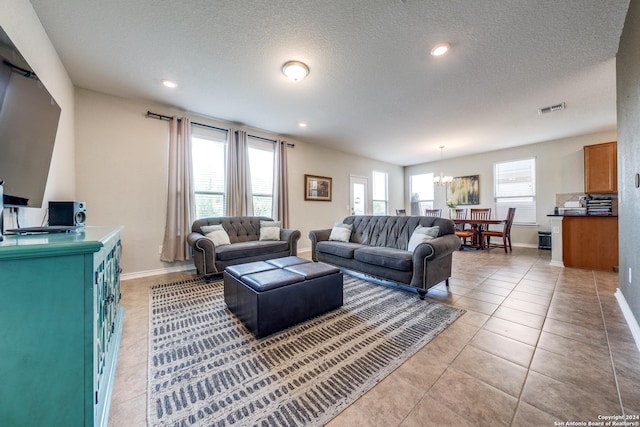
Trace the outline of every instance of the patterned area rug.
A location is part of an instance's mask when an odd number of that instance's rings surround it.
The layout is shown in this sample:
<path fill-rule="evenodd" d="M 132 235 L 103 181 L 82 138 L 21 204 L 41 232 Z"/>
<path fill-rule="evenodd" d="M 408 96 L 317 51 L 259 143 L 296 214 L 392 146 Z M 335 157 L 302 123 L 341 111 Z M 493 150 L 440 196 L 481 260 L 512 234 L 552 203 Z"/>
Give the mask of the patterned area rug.
<path fill-rule="evenodd" d="M 260 340 L 255 339 L 227 309 L 223 299 L 222 280 L 208 283 L 200 279 L 154 286 L 150 291 L 150 319 L 148 391 L 148 424 L 154 426 L 223 426 L 240 425 L 283 426 L 322 425 L 329 421 L 399 366 L 460 316 L 465 311 L 421 299 L 416 294 L 371 283 L 345 274 L 344 279 L 344 307 Z"/>

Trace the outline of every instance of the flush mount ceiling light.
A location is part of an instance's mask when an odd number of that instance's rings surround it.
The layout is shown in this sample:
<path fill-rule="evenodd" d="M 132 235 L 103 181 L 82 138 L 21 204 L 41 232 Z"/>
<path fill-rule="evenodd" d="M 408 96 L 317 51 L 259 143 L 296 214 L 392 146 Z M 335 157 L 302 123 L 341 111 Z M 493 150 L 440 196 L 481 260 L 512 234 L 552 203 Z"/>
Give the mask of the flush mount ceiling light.
<path fill-rule="evenodd" d="M 440 175 L 435 177 L 434 178 L 434 183 L 435 183 L 441 186 L 445 186 L 447 184 L 452 182 L 454 177 L 450 176 L 445 176 L 441 168 Z M 443 159 L 443 152 L 444 146 L 440 146 L 441 154 L 440 165 L 440 167 Z"/>
<path fill-rule="evenodd" d="M 441 56 L 445 54 L 449 51 L 451 47 L 449 43 L 439 43 L 432 48 L 430 54 L 437 57 Z"/>
<path fill-rule="evenodd" d="M 178 84 L 173 81 L 166 79 L 164 79 L 161 81 L 164 86 L 170 88 L 176 88 Z"/>
<path fill-rule="evenodd" d="M 309 73 L 309 69 L 307 65 L 301 62 L 297 61 L 288 61 L 282 66 L 282 70 L 283 74 L 293 81 L 299 81 L 305 78 Z"/>
<path fill-rule="evenodd" d="M 307 123 L 301 122 L 300 124 L 299 122 L 299 127 L 301 128 L 305 128 L 307 127 Z"/>

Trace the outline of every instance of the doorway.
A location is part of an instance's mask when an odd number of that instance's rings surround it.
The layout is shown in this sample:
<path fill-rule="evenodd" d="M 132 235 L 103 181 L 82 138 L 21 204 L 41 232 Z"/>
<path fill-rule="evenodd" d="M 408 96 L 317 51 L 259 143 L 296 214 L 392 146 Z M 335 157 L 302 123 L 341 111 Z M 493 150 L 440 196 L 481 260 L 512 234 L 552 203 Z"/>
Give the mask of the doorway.
<path fill-rule="evenodd" d="M 350 201 L 351 215 L 366 215 L 368 203 L 367 197 L 368 191 L 368 178 L 354 175 L 350 175 Z"/>

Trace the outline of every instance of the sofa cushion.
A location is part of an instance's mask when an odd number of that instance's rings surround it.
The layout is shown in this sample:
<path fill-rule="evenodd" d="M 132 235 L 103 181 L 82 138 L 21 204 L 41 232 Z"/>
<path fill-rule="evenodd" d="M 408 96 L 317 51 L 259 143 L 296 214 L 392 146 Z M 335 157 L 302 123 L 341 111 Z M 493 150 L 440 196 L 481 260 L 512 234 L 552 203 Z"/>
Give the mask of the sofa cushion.
<path fill-rule="evenodd" d="M 352 224 L 336 223 L 333 227 L 329 237 L 329 241 L 334 241 L 349 242 L 353 226 Z"/>
<path fill-rule="evenodd" d="M 224 229 L 222 225 L 210 225 L 208 226 L 202 226 L 201 229 L 203 234 L 208 238 L 213 241 L 214 245 L 217 247 L 230 244 L 230 240 L 228 234 Z"/>
<path fill-rule="evenodd" d="M 401 271 L 412 271 L 413 267 L 412 257 L 412 253 L 402 250 L 392 248 L 384 247 L 363 246 L 356 250 L 354 254 L 354 259 L 367 264 L 376 265 Z"/>
<path fill-rule="evenodd" d="M 287 241 L 246 241 L 223 246 L 216 248 L 216 256 L 218 260 L 224 261 L 242 258 L 247 258 L 277 252 L 285 251 L 289 250 Z"/>
<path fill-rule="evenodd" d="M 363 245 L 358 244 L 354 243 L 333 241 L 325 241 L 317 243 L 317 251 L 320 252 L 337 256 L 344 258 L 353 259 L 355 250 L 363 247 Z"/>
<path fill-rule="evenodd" d="M 263 241 L 276 240 L 280 240 L 280 221 L 268 221 L 260 220 L 260 235 L 259 240 Z"/>
<path fill-rule="evenodd" d="M 437 237 L 439 232 L 439 226 L 429 227 L 425 227 L 418 225 L 412 234 L 408 244 L 408 251 L 413 252 L 418 245 L 433 239 Z"/>

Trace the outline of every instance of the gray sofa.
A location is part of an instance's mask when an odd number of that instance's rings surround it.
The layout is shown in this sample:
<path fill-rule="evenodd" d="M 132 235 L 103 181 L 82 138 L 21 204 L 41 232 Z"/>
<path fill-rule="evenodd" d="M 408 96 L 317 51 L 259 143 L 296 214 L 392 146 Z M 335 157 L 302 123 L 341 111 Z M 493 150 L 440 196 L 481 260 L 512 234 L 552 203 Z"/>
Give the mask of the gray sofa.
<path fill-rule="evenodd" d="M 448 279 L 451 275 L 452 261 L 452 253 L 460 248 L 460 239 L 454 234 L 454 223 L 447 219 L 436 217 L 410 216 L 349 216 L 343 220 L 343 224 L 352 224 L 352 231 L 349 242 L 329 240 L 332 229 L 312 230 L 309 234 L 312 244 L 312 259 L 386 280 L 416 288 L 421 298 L 424 298 L 428 289 L 444 281 L 448 284 Z M 408 251 L 408 245 L 413 232 L 419 224 L 425 227 L 439 226 L 439 233 L 435 238 L 417 246 L 413 252 Z"/>
<path fill-rule="evenodd" d="M 198 274 L 206 276 L 221 274 L 227 266 L 249 262 L 285 257 L 297 254 L 297 243 L 301 235 L 300 230 L 286 229 L 280 229 L 280 240 L 260 240 L 260 221 L 274 221 L 270 218 L 264 217 L 246 216 L 248 217 L 214 217 L 198 219 L 192 224 L 192 231 L 187 237 L 187 241 L 194 251 L 194 261 Z M 229 236 L 230 244 L 216 247 L 213 241 L 205 236 L 202 230 L 202 226 L 221 225 Z"/>

